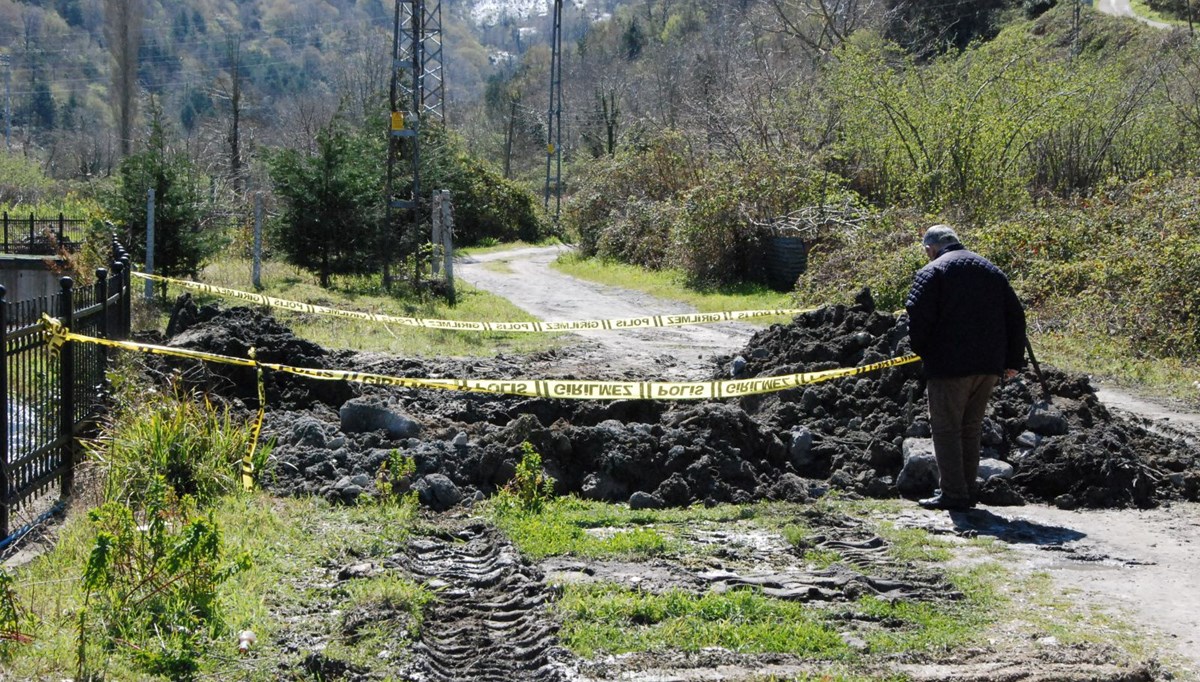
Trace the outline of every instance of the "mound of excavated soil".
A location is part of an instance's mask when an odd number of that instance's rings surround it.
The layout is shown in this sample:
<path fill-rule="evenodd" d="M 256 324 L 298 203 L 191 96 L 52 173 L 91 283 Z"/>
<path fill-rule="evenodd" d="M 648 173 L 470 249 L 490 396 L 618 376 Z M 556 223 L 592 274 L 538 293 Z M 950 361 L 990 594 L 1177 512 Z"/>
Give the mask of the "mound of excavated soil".
<path fill-rule="evenodd" d="M 465 498 L 489 495 L 512 478 L 525 440 L 533 444 L 556 483 L 556 491 L 645 507 L 774 499 L 801 501 L 833 487 L 873 497 L 896 497 L 907 439 L 929 437 L 929 428 L 920 365 L 910 364 L 861 376 L 735 400 L 667 404 L 644 401 L 583 402 L 424 390 L 403 390 L 269 375 L 267 433 L 278 440 L 265 484 L 283 494 L 315 494 L 348 502 L 375 491 L 380 467 L 395 450 L 413 459 L 417 470 L 409 481 L 427 505 L 443 509 Z M 990 479 L 981 492 L 984 503 L 1013 504 L 1025 499 L 1088 507 L 1150 506 L 1165 498 L 1196 499 L 1200 492 L 1196 450 L 1183 441 L 1161 436 L 1109 414 L 1085 379 L 1043 367 L 1053 400 L 1047 406 L 1031 372 L 997 390 L 984 426 L 985 455 L 1012 465 L 1012 477 Z M 225 311 L 184 305 L 173 319 L 171 344 L 241 356 L 253 345 L 263 360 L 312 367 L 334 367 L 410 377 L 551 378 L 577 373 L 560 351 L 527 358 L 427 362 L 374 355 L 333 354 L 302 340 L 264 314 L 239 307 Z M 908 353 L 906 318 L 877 311 L 865 291 L 854 305 L 828 307 L 755 334 L 738 358 L 722 358 L 716 378 L 744 378 L 852 366 Z M 255 395 L 252 371 L 227 367 L 211 369 L 229 383 L 211 382 L 213 388 L 252 403 Z"/>

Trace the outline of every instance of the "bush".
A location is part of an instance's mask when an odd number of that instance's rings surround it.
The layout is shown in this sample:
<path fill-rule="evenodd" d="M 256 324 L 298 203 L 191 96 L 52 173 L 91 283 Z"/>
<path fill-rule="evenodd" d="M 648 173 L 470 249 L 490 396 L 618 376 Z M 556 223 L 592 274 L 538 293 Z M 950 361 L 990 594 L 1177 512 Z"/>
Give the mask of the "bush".
<path fill-rule="evenodd" d="M 1163 175 L 1128 184 L 1113 182 L 1094 198 L 1073 203 L 1052 203 L 979 231 L 980 249 L 1008 271 L 1019 293 L 1037 309 L 1045 324 L 1083 334 L 1101 333 L 1129 340 L 1130 349 L 1136 356 L 1193 358 L 1200 354 L 1200 228 L 1193 219 L 1200 207 L 1200 178 Z"/>
<path fill-rule="evenodd" d="M 249 450 L 253 434 L 250 425 L 235 419 L 228 408 L 221 408 L 200 397 L 177 390 L 170 393 L 158 393 L 151 390 L 142 393 L 137 400 L 128 403 L 105 428 L 101 438 L 90 444 L 91 455 L 106 468 L 105 499 L 126 504 L 139 504 L 155 480 L 161 479 L 179 496 L 190 495 L 204 506 L 217 497 L 240 489 L 240 462 Z"/>
<path fill-rule="evenodd" d="M 915 214 L 897 213 L 878 217 L 868 222 L 859 230 L 844 233 L 809 254 L 809 269 L 797 282 L 797 293 L 806 304 L 820 305 L 852 302 L 855 294 L 865 287 L 870 289 L 877 307 L 881 310 L 893 311 L 902 309 L 915 272 L 927 262 L 920 244 L 921 236 L 930 223 L 929 219 Z M 968 233 L 962 238 L 969 242 Z"/>
<path fill-rule="evenodd" d="M 336 119 L 318 133 L 315 153 L 307 154 L 295 149 L 280 150 L 270 158 L 271 177 L 283 205 L 281 215 L 273 224 L 273 241 L 288 262 L 318 275 L 322 287 L 328 287 L 333 274 L 366 274 L 383 261 L 384 178 L 379 163 L 385 152 L 377 136 L 362 130 L 353 130 L 343 121 Z"/>
<path fill-rule="evenodd" d="M 201 174 L 183 152 L 169 144 L 159 114 L 155 112 L 146 151 L 126 157 L 120 164 L 117 187 L 104 197 L 104 205 L 114 221 L 131 239 L 127 247 L 134 258 L 146 261 L 147 191 L 155 190 L 154 233 L 154 273 L 170 277 L 194 277 L 220 247 L 221 234 L 215 228 L 215 207 L 205 201 Z M 166 284 L 160 284 L 160 290 L 165 297 Z"/>
<path fill-rule="evenodd" d="M 696 160 L 690 157 L 687 143 L 681 134 L 669 130 L 640 149 L 623 149 L 617 156 L 597 159 L 580 168 L 573 193 L 565 205 L 564 224 L 569 232 L 576 236 L 581 253 L 586 256 L 597 256 L 657 269 L 670 267 L 671 226 L 675 222 L 681 197 L 699 184 Z"/>
<path fill-rule="evenodd" d="M 748 152 L 741 160 L 692 159 L 686 141 L 678 133 L 667 133 L 643 149 L 627 151 L 610 160 L 599 160 L 585 174 L 567 209 L 567 226 L 579 236 L 580 250 L 586 256 L 599 256 L 654 269 L 681 268 L 693 284 L 702 286 L 765 280 L 763 238 L 769 234 L 767 223 L 796 209 L 857 201 L 836 176 L 819 171 L 798 154 L 767 155 Z"/>
<path fill-rule="evenodd" d="M 111 501 L 88 514 L 96 534 L 83 579 L 86 597 L 78 622 L 78 670 L 80 679 L 90 679 L 91 665 L 105 660 L 105 650 L 119 644 L 132 647 L 140 664 L 150 673 L 176 679 L 190 679 L 198 672 L 200 657 L 213 639 L 226 632 L 218 601 L 220 585 L 251 565 L 248 556 L 226 557 L 221 531 L 212 514 L 198 516 L 190 498 L 177 499 L 161 477 L 151 481 L 143 496 L 145 506 L 136 510 Z"/>
<path fill-rule="evenodd" d="M 428 125 L 422 129 L 423 150 L 421 183 L 430 190 L 450 190 L 454 209 L 454 229 L 456 245 L 471 246 L 485 240 L 537 242 L 550 234 L 550 227 L 537 205 L 537 200 L 530 191 L 514 181 L 506 179 L 492 167 L 477 157 L 470 155 L 460 139 L 440 126 Z"/>

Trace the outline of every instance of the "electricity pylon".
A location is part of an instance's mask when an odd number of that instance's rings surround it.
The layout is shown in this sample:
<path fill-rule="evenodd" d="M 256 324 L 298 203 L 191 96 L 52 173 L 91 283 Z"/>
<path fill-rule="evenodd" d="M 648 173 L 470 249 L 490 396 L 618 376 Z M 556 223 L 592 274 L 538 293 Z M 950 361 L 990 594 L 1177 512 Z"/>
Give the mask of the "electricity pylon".
<path fill-rule="evenodd" d="M 420 179 L 420 133 L 422 121 L 444 120 L 444 88 L 441 17 L 441 0 L 395 0 L 391 79 L 389 92 L 390 114 L 386 186 L 387 210 L 387 226 L 395 238 L 384 240 L 384 286 L 390 286 L 389 268 L 394 257 L 415 256 L 426 239 L 422 227 L 424 217 Z M 413 280 L 417 280 L 420 270 L 420 258 L 414 258 Z"/>

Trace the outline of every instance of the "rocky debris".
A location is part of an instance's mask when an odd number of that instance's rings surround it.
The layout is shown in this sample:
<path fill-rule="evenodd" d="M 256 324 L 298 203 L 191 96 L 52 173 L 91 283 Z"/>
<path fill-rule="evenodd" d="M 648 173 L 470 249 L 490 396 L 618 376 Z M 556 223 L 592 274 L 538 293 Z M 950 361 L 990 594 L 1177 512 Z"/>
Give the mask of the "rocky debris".
<path fill-rule="evenodd" d="M 376 492 L 374 481 L 393 450 L 413 460 L 415 487 L 424 502 L 438 509 L 494 492 L 512 478 L 526 440 L 537 449 L 558 493 L 627 503 L 641 507 L 811 499 L 830 487 L 871 497 L 926 496 L 937 485 L 931 452 L 916 457 L 911 444 L 930 435 L 921 369 L 916 363 L 768 394 L 733 400 L 671 403 L 640 400 L 578 401 L 521 398 L 491 394 L 365 386 L 268 376 L 267 433 L 277 441 L 265 484 L 281 494 L 314 494 L 345 503 Z M 1163 499 L 1200 497 L 1197 449 L 1182 439 L 1163 436 L 1109 414 L 1085 379 L 1043 367 L 1052 400 L 1047 403 L 1032 373 L 997 388 L 984 423 L 983 456 L 990 461 L 979 497 L 986 504 L 1020 504 L 1024 499 L 1087 507 L 1150 506 Z M 637 378 L 588 375 L 562 350 L 524 358 L 423 361 L 372 354 L 329 353 L 297 338 L 269 317 L 245 308 L 181 307 L 171 344 L 236 355 L 254 345 L 263 359 L 411 377 L 554 378 Z M 878 311 L 865 291 L 853 306 L 830 306 L 758 332 L 734 360 L 719 359 L 712 378 L 755 377 L 830 369 L 880 361 L 908 353 L 906 318 Z M 247 401 L 254 392 L 253 372 L 246 370 L 212 386 Z"/>

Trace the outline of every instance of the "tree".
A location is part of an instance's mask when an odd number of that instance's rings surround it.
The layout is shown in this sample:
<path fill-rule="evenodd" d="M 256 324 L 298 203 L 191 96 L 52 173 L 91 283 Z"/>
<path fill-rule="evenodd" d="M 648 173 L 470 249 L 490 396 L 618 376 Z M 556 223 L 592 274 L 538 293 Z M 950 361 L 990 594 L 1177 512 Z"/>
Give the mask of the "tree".
<path fill-rule="evenodd" d="M 482 160 L 468 153 L 461 139 L 439 125 L 426 124 L 422 131 L 425 152 L 422 157 L 421 183 L 429 188 L 450 190 L 455 212 L 455 242 L 464 245 L 474 244 L 484 239 L 536 241 L 545 236 L 547 229 L 537 207 L 538 202 L 529 190 L 517 182 L 503 178 L 501 173 Z"/>
<path fill-rule="evenodd" d="M 268 160 L 276 194 L 283 200 L 282 213 L 274 227 L 276 242 L 288 262 L 317 274 L 322 287 L 329 288 L 331 275 L 369 273 L 379 261 L 384 190 L 381 162 L 385 157 L 382 141 L 376 136 L 363 131 L 352 130 L 341 120 L 335 118 L 317 133 L 313 152 L 289 149 L 278 152 Z"/>
<path fill-rule="evenodd" d="M 141 0 L 105 0 L 105 34 L 111 56 L 113 60 L 111 102 L 119 133 L 121 156 L 128 156 L 132 150 L 132 136 L 135 123 L 138 87 L 138 57 L 143 14 Z"/>
<path fill-rule="evenodd" d="M 162 122 L 161 112 L 152 104 L 152 124 L 146 151 L 126 156 L 119 164 L 117 185 L 114 191 L 104 198 L 106 209 L 115 222 L 125 228 L 130 236 L 131 250 L 135 257 L 146 253 L 145 234 L 148 189 L 155 189 L 154 237 L 154 260 L 156 273 L 170 277 L 195 276 L 220 246 L 213 230 L 204 228 L 209 221 L 204 202 L 202 185 L 197 171 L 185 153 L 170 147 Z"/>

